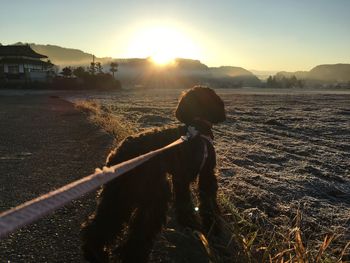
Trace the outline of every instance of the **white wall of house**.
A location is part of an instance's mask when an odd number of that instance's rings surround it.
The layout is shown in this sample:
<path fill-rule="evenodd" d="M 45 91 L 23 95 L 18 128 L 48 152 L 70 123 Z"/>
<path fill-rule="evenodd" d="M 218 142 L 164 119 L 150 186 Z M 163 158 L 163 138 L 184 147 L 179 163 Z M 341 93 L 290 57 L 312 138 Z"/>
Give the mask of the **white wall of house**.
<path fill-rule="evenodd" d="M 41 65 L 24 64 L 4 64 L 4 71 L 5 73 L 9 73 L 9 67 L 14 66 L 18 66 L 19 73 L 24 73 L 26 68 L 29 71 L 45 71 L 45 69 L 43 69 Z"/>
<path fill-rule="evenodd" d="M 42 66 L 41 65 L 25 64 L 4 64 L 4 73 L 9 73 L 9 67 L 13 66 L 17 66 L 19 71 L 18 73 L 25 73 L 26 68 L 27 69 L 29 73 L 30 72 L 34 71 L 39 72 L 46 72 L 46 70 L 42 68 Z"/>
<path fill-rule="evenodd" d="M 40 65 L 39 65 L 26 64 L 23 66 L 31 72 L 32 71 L 44 71 L 46 70 L 43 70 L 42 66 Z"/>
<path fill-rule="evenodd" d="M 44 71 L 41 65 L 25 64 L 19 64 L 5 63 L 4 65 L 3 63 L 4 73 L 8 73 L 12 72 L 13 74 L 14 67 L 18 69 L 17 75 L 19 73 L 23 73 L 27 72 L 27 77 L 32 81 L 46 82 L 47 80 L 47 72 L 44 68 Z M 12 71 L 11 69 L 12 66 Z"/>
<path fill-rule="evenodd" d="M 41 71 L 31 71 L 33 72 L 29 72 L 29 74 L 30 80 L 34 81 L 45 82 L 47 79 L 47 72 Z"/>
<path fill-rule="evenodd" d="M 11 73 L 11 67 L 13 71 L 13 68 L 17 68 L 17 70 L 18 72 L 16 73 L 24 73 L 24 69 L 23 65 L 16 64 L 10 63 L 12 64 L 4 64 L 4 72 L 7 73 Z"/>

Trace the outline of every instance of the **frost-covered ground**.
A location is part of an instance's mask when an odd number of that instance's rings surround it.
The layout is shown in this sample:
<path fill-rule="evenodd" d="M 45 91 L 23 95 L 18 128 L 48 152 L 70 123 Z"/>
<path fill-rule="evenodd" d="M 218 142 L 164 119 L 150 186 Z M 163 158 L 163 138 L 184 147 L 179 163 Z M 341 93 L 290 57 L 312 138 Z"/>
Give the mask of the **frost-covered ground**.
<path fill-rule="evenodd" d="M 326 233 L 332 232 L 343 235 L 336 241 L 342 248 L 350 238 L 350 92 L 324 92 L 257 91 L 249 90 L 217 90 L 225 103 L 228 117 L 226 122 L 215 127 L 215 144 L 218 155 L 218 166 L 221 173 L 219 180 L 221 188 L 242 214 L 253 211 L 274 225 L 292 227 L 291 223 L 298 210 L 302 213 L 302 230 L 307 240 L 322 240 Z M 148 90 L 146 91 L 124 91 L 119 93 L 90 95 L 90 99 L 96 100 L 108 108 L 124 123 L 133 126 L 135 131 L 176 122 L 173 115 L 181 90 Z"/>

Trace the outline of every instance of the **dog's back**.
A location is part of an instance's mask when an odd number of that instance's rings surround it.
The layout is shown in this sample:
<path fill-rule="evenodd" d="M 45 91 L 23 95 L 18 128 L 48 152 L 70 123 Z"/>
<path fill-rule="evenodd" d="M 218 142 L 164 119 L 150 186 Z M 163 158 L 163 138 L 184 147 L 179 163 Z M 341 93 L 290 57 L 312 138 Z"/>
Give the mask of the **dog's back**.
<path fill-rule="evenodd" d="M 186 127 L 182 125 L 177 126 L 173 126 L 149 130 L 135 135 L 129 136 L 123 140 L 115 150 L 111 152 L 107 158 L 107 166 L 111 166 L 138 156 L 149 152 L 163 147 L 169 144 L 178 139 L 182 136 L 186 134 Z"/>

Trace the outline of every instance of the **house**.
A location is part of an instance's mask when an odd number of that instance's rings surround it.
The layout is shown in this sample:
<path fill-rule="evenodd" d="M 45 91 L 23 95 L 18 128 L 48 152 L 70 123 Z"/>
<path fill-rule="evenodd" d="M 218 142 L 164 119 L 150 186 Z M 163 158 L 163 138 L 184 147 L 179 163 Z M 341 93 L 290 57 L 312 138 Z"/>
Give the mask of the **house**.
<path fill-rule="evenodd" d="M 13 82 L 33 82 L 31 81 L 47 82 L 52 74 L 52 68 L 54 65 L 47 60 L 47 56 L 36 53 L 29 45 L 13 45 L 1 46 L 0 44 L 0 80 L 4 81 Z M 45 58 L 47 61 L 44 61 Z"/>

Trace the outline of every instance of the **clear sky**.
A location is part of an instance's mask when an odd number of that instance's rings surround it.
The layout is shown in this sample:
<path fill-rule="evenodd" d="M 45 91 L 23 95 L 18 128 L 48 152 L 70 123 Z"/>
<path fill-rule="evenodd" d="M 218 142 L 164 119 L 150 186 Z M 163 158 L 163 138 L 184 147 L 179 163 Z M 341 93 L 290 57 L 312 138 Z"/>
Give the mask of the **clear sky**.
<path fill-rule="evenodd" d="M 350 63 L 350 0 L 203 0 L 199 1 L 183 0 L 170 1 L 164 0 L 129 0 L 125 1 L 109 0 L 0 0 L 0 44 L 10 44 L 18 41 L 42 44 L 50 44 L 79 49 L 99 56 L 126 57 L 143 57 L 152 56 L 164 59 L 168 56 L 178 56 L 198 59 L 210 66 L 228 65 L 241 66 L 248 69 L 271 70 L 308 70 L 318 64 L 335 63 Z"/>

